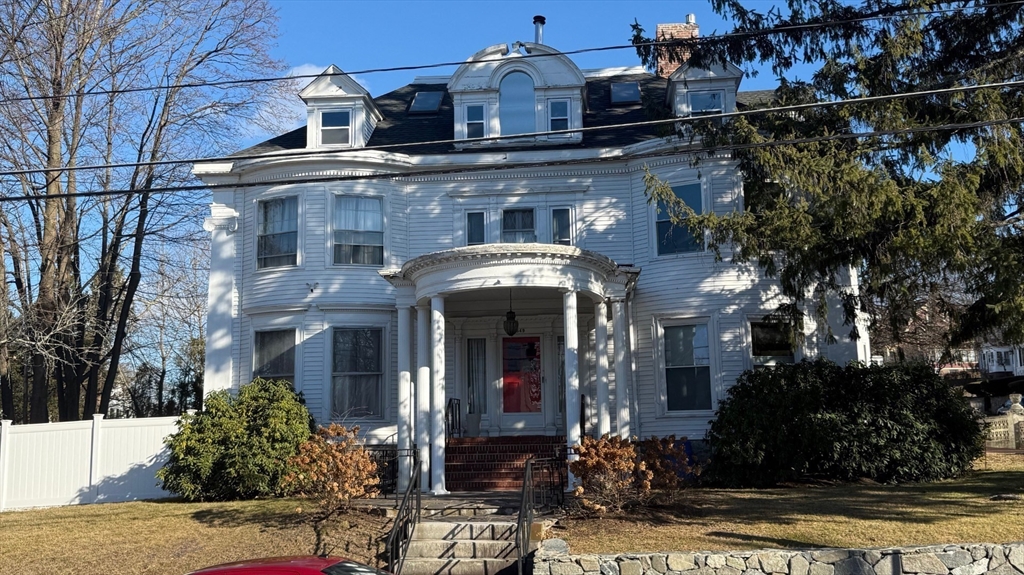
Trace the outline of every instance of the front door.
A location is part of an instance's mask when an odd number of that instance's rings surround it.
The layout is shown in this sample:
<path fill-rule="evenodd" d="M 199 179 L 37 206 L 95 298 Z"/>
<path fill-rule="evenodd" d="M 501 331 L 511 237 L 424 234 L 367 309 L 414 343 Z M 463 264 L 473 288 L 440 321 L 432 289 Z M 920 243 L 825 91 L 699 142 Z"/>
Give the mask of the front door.
<path fill-rule="evenodd" d="M 516 429 L 543 428 L 542 397 L 542 387 L 543 379 L 541 355 L 541 341 L 539 337 L 511 337 L 502 339 L 502 429 Z"/>

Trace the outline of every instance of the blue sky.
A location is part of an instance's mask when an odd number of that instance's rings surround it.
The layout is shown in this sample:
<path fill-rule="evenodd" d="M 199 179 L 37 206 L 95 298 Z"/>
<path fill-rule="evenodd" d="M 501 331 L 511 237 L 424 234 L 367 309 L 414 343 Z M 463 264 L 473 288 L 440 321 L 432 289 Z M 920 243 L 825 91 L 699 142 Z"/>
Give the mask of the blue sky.
<path fill-rule="evenodd" d="M 381 0 L 373 1 L 314 0 L 271 0 L 278 9 L 280 34 L 273 54 L 282 59 L 298 73 L 318 73 L 332 63 L 349 72 L 366 69 L 464 60 L 478 50 L 494 44 L 534 40 L 533 16 L 539 14 L 547 18 L 544 34 L 544 43 L 563 51 L 594 47 L 627 44 L 630 37 L 630 24 L 636 19 L 652 34 L 658 22 L 684 22 L 688 13 L 694 13 L 702 35 L 729 30 L 731 26 L 711 11 L 709 2 L 601 0 L 532 1 L 528 0 L 494 2 L 482 1 Z M 410 82 L 416 75 L 442 75 L 452 73 L 454 66 L 430 70 L 356 75 L 358 79 L 375 97 Z M 571 56 L 581 68 L 640 65 L 635 50 L 623 50 Z M 776 81 L 769 71 L 754 78 L 746 78 L 741 86 L 742 90 L 775 88 Z M 748 1 L 744 5 L 767 11 L 773 3 Z"/>

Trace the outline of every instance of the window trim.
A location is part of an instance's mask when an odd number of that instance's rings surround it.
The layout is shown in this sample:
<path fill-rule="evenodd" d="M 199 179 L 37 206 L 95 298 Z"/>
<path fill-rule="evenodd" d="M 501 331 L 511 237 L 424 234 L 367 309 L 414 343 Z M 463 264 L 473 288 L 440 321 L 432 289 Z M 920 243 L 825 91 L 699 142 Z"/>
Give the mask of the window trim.
<path fill-rule="evenodd" d="M 654 358 L 657 401 L 656 418 L 697 419 L 705 420 L 714 415 L 720 401 L 721 373 L 719 344 L 718 311 L 710 314 L 698 315 L 654 315 L 651 333 L 653 337 L 652 348 Z M 706 410 L 676 411 L 668 411 L 666 364 L 664 349 L 665 327 L 689 326 L 690 325 L 705 325 L 708 333 L 711 408 Z"/>
<path fill-rule="evenodd" d="M 373 269 L 382 269 L 388 266 L 390 254 L 388 229 L 389 225 L 389 201 L 386 195 L 377 193 L 357 194 L 346 193 L 342 191 L 332 190 L 330 194 L 328 221 L 326 238 L 326 260 L 328 269 L 354 268 Z M 382 264 L 335 263 L 334 257 L 335 237 L 335 231 L 346 231 L 335 229 L 334 218 L 338 203 L 338 199 L 344 197 L 378 199 L 381 203 L 381 212 L 383 233 L 382 244 Z"/>
<path fill-rule="evenodd" d="M 726 112 L 726 90 L 720 89 L 695 89 L 687 90 L 686 95 L 686 116 L 691 117 L 695 115 L 694 108 L 692 102 L 692 96 L 696 94 L 704 94 L 717 93 L 721 99 L 721 107 L 716 111 L 701 111 L 697 113 L 698 117 L 705 114 L 718 114 Z"/>
<path fill-rule="evenodd" d="M 759 367 L 773 367 L 779 363 L 766 364 L 757 362 L 753 353 L 753 324 L 758 324 L 771 323 L 765 321 L 765 317 L 772 313 L 768 309 L 760 313 L 748 313 L 745 318 L 744 331 L 745 346 L 747 351 L 745 361 L 747 369 L 755 369 Z M 793 358 L 792 363 L 798 363 L 803 357 L 802 346 L 794 342 L 792 345 Z M 790 322 L 780 322 L 788 324 Z"/>
<path fill-rule="evenodd" d="M 484 245 L 488 243 L 487 230 L 487 211 L 484 209 L 474 210 L 466 210 L 463 212 L 464 216 L 463 221 L 465 226 L 464 237 L 464 245 L 469 246 Z M 470 242 L 469 232 L 470 234 L 469 217 L 474 214 L 481 214 L 483 221 L 483 240 L 480 242 Z"/>
<path fill-rule="evenodd" d="M 533 229 L 532 227 L 533 238 L 533 242 L 513 242 L 516 243 L 536 243 L 539 241 L 538 234 L 538 224 L 537 215 L 538 211 L 545 211 L 533 205 L 527 207 L 512 205 L 500 207 L 500 226 L 499 233 L 500 243 L 514 243 L 505 241 L 504 214 L 508 211 L 515 211 L 522 212 L 529 211 L 533 212 Z M 527 230 L 526 228 L 517 228 L 511 233 L 521 233 Z"/>
<path fill-rule="evenodd" d="M 467 102 L 462 105 L 462 127 L 464 139 L 472 139 L 469 135 L 469 123 L 475 124 L 479 123 L 482 127 L 482 135 L 478 137 L 485 138 L 490 137 L 488 106 L 486 102 Z M 468 109 L 472 107 L 479 107 L 482 111 L 482 120 L 470 122 L 468 118 Z"/>
<path fill-rule="evenodd" d="M 322 421 L 330 422 L 353 421 L 378 423 L 392 421 L 390 391 L 392 354 L 391 343 L 391 314 L 357 313 L 327 315 L 324 321 L 324 332 L 328 335 L 324 339 L 325 359 L 323 363 L 324 377 L 324 390 L 321 403 Z M 349 416 L 337 420 L 333 416 L 333 337 L 335 329 L 377 329 L 381 331 L 381 369 L 380 392 L 381 414 L 377 416 L 365 416 L 361 417 Z"/>
<path fill-rule="evenodd" d="M 291 190 L 283 190 L 275 193 L 263 194 L 253 199 L 253 206 L 255 211 L 253 220 L 255 223 L 253 237 L 253 266 L 254 273 L 261 274 L 290 269 L 300 269 L 304 267 L 303 247 L 304 235 L 303 231 L 304 211 L 303 195 L 295 193 Z M 290 198 L 295 197 L 297 203 L 296 216 L 296 264 L 290 264 L 266 267 L 260 267 L 259 258 L 260 258 L 259 249 L 261 213 L 261 206 L 263 202 Z"/>
<path fill-rule="evenodd" d="M 701 249 L 686 252 L 660 253 L 660 245 L 657 227 L 659 216 L 658 202 L 650 202 L 649 206 L 650 224 L 650 237 L 651 259 L 664 259 L 694 257 L 699 257 L 707 254 L 707 238 L 706 234 L 702 241 L 703 245 Z M 699 213 L 708 213 L 708 206 L 712 204 L 710 193 L 711 186 L 707 178 L 693 180 L 685 180 L 669 183 L 670 188 L 699 184 L 701 188 L 701 198 L 702 208 Z"/>
<path fill-rule="evenodd" d="M 317 138 L 318 147 L 331 148 L 336 148 L 353 147 L 356 118 L 355 109 L 351 107 L 346 107 L 342 108 L 331 108 L 321 109 L 317 111 L 317 121 L 318 125 Z M 324 127 L 323 122 L 323 115 L 326 113 L 336 113 L 339 112 L 347 112 L 349 115 L 349 124 L 347 128 L 349 132 L 348 143 L 334 143 L 328 144 L 323 142 L 323 134 L 324 130 L 340 130 L 340 127 Z"/>
<path fill-rule="evenodd" d="M 552 125 L 552 122 L 557 119 L 564 119 L 566 122 L 566 130 L 573 128 L 572 102 L 570 98 L 551 98 L 547 100 L 547 128 L 550 132 L 555 130 Z M 554 117 L 552 110 L 552 105 L 556 103 L 566 103 L 566 115 L 563 117 Z M 550 134 L 547 138 L 552 138 L 561 139 L 571 137 L 573 134 L 567 132 L 560 134 Z"/>
<path fill-rule="evenodd" d="M 257 346 L 256 342 L 257 334 L 262 333 L 291 331 L 293 336 L 293 363 L 291 376 L 293 381 L 293 387 L 297 387 L 298 383 L 297 378 L 297 369 L 299 362 L 299 328 L 289 325 L 262 325 L 251 329 L 251 350 L 250 382 L 257 377 L 255 372 L 257 367 Z"/>
<path fill-rule="evenodd" d="M 270 312 L 268 313 L 252 313 L 248 314 L 251 319 L 248 331 L 249 338 L 248 342 L 250 363 L 249 370 L 250 381 L 252 381 L 256 367 L 255 332 L 264 331 L 294 330 L 295 336 L 295 359 L 293 387 L 296 392 L 303 392 L 304 375 L 302 358 L 305 338 L 303 330 L 303 315 L 291 313 Z"/>
<path fill-rule="evenodd" d="M 576 246 L 578 242 L 576 227 L 575 216 L 573 206 L 569 205 L 553 205 L 548 211 L 550 221 L 549 232 L 549 243 L 556 245 L 561 245 Z M 568 225 L 569 231 L 569 244 L 562 244 L 556 243 L 554 235 L 555 234 L 554 225 L 554 212 L 557 210 L 567 210 L 569 217 L 569 221 Z"/>

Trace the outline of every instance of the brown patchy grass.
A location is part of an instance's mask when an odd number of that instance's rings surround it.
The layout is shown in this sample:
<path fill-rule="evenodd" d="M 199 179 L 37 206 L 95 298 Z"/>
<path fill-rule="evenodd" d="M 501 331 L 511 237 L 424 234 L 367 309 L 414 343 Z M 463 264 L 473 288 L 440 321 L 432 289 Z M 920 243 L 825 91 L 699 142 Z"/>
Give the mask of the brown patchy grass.
<path fill-rule="evenodd" d="M 222 503 L 141 502 L 91 505 L 0 513 L 0 573 L 15 575 L 101 574 L 108 575 L 179 575 L 205 566 L 251 558 L 311 553 L 313 541 L 313 529 L 300 523 L 297 510 L 304 502 L 285 499 Z M 368 549 L 368 539 L 376 540 L 389 520 L 362 512 L 352 512 L 342 519 L 331 538 L 339 544 L 333 553 L 373 564 L 376 548 Z"/>
<path fill-rule="evenodd" d="M 594 519 L 564 519 L 546 536 L 567 539 L 572 553 L 602 553 L 779 548 L 848 547 L 855 548 L 975 542 L 1011 542 L 1024 540 L 1024 501 L 992 501 L 989 497 L 999 494 L 1024 494 L 1024 455 L 991 454 L 975 463 L 976 471 L 961 479 L 923 484 L 893 486 L 872 484 L 807 486 L 754 490 L 693 489 L 684 492 L 675 504 Z"/>

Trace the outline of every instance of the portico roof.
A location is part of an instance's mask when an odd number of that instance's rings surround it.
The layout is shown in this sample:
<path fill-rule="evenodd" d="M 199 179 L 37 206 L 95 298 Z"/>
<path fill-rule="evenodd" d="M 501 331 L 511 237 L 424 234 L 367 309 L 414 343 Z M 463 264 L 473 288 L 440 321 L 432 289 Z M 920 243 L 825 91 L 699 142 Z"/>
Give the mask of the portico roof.
<path fill-rule="evenodd" d="M 641 269 L 622 265 L 604 255 L 572 246 L 534 243 L 499 243 L 462 247 L 425 254 L 407 261 L 400 269 L 381 270 L 380 274 L 398 288 L 412 291 L 417 301 L 434 296 L 473 290 L 518 287 L 537 287 L 583 292 L 596 299 L 623 297 L 632 290 Z"/>

